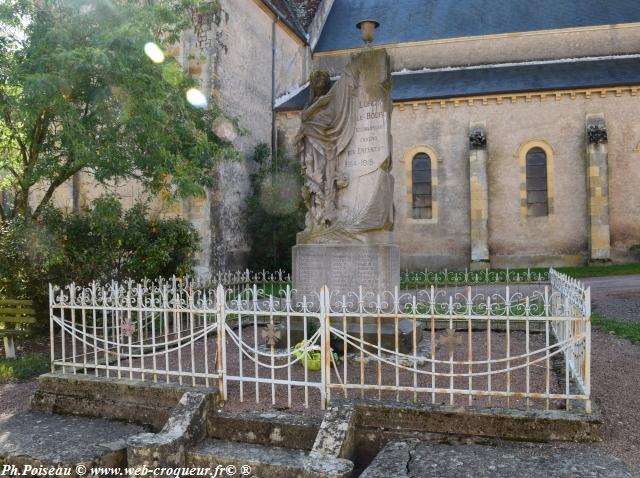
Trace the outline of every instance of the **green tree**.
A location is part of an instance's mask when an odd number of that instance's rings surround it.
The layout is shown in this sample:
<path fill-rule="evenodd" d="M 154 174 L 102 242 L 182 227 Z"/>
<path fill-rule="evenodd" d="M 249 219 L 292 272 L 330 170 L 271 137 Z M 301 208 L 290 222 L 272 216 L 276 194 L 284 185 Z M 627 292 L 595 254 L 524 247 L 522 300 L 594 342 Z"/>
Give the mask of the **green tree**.
<path fill-rule="evenodd" d="M 162 63 L 155 63 L 143 53 L 146 43 L 154 42 L 163 50 L 176 42 L 184 29 L 215 12 L 216 4 L 197 0 L 1 0 L 0 5 L 0 189 L 8 193 L 9 204 L 0 210 L 0 220 L 18 216 L 39 219 L 57 189 L 79 171 L 89 172 L 98 182 L 137 179 L 151 192 L 176 197 L 202 194 L 211 183 L 210 170 L 217 159 L 236 157 L 232 144 L 218 139 L 210 129 L 214 121 L 224 115 L 214 103 L 202 108 L 193 107 L 186 99 L 186 91 L 195 86 L 195 81 L 186 75 L 175 59 L 168 56 Z M 43 186 L 44 192 L 34 204 L 33 190 Z"/>

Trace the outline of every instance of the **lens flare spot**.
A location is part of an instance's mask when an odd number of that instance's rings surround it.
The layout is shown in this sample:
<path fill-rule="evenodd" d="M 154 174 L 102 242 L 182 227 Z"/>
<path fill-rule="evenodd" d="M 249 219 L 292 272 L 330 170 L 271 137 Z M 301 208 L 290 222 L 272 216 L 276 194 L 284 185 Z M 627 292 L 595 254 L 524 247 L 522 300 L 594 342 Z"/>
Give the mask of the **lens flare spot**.
<path fill-rule="evenodd" d="M 199 90 L 195 88 L 190 88 L 186 93 L 186 97 L 188 102 L 193 106 L 199 108 L 207 108 L 207 100 L 204 94 Z"/>
<path fill-rule="evenodd" d="M 166 59 L 164 54 L 158 45 L 152 42 L 145 43 L 144 50 L 145 54 L 155 63 L 161 63 Z"/>
<path fill-rule="evenodd" d="M 271 214 L 280 216 L 289 214 L 295 211 L 299 206 L 301 200 L 300 189 L 300 179 L 293 173 L 285 171 L 278 172 L 266 177 L 261 184 L 261 192 L 259 200 L 264 210 Z"/>

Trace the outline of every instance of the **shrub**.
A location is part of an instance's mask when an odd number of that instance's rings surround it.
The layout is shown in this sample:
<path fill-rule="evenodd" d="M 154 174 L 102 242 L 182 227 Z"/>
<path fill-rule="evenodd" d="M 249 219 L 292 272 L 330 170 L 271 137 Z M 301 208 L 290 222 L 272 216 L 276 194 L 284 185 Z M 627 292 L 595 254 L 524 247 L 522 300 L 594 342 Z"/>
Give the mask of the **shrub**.
<path fill-rule="evenodd" d="M 19 216 L 11 220 L 0 224 L 0 289 L 5 297 L 23 299 L 33 299 L 38 310 L 46 310 L 48 302 L 48 282 L 52 279 L 51 272 L 54 268 L 63 264 L 64 260 L 60 239 L 59 229 L 63 224 L 54 224 L 56 228 L 52 229 L 40 221 L 36 222 Z"/>
<path fill-rule="evenodd" d="M 197 232 L 190 222 L 181 218 L 169 219 L 149 218 L 147 208 L 141 203 L 125 212 L 116 197 L 107 196 L 94 201 L 92 208 L 86 209 L 83 213 L 66 216 L 62 240 L 64 263 L 54 268 L 57 283 L 75 282 L 85 284 L 93 280 L 121 280 L 129 278 L 137 280 L 147 277 L 152 278 L 160 276 L 189 275 L 192 271 L 199 240 Z"/>
<path fill-rule="evenodd" d="M 34 299 L 40 324 L 47 324 L 48 306 L 48 283 L 62 285 L 72 282 L 82 285 L 95 281 L 153 278 L 160 276 L 189 275 L 192 271 L 199 240 L 198 232 L 186 219 L 163 219 L 149 217 L 147 206 L 139 204 L 125 212 L 117 198 L 107 196 L 96 200 L 79 214 L 65 214 L 56 209 L 49 208 L 36 223 L 30 219 L 18 218 L 2 223 L 0 229 L 0 289 L 6 297 Z"/>

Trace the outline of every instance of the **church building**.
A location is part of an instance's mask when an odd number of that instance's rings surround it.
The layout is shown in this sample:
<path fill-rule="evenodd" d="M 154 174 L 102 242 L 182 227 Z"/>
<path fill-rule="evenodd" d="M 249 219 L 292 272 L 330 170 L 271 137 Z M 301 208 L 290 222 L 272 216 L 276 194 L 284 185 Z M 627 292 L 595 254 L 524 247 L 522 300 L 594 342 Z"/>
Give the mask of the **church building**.
<path fill-rule="evenodd" d="M 393 61 L 392 116 L 395 235 L 400 248 L 402 269 L 576 265 L 592 262 L 637 260 L 640 249 L 640 43 L 640 3 L 632 0 L 569 2 L 550 0 L 531 2 L 520 0 L 396 0 L 334 0 L 315 20 L 323 26 L 309 38 L 313 68 L 338 77 L 352 54 L 364 46 L 354 25 L 367 17 L 380 23 L 372 48 L 386 48 Z M 278 126 L 292 142 L 308 97 L 307 87 L 278 103 Z"/>

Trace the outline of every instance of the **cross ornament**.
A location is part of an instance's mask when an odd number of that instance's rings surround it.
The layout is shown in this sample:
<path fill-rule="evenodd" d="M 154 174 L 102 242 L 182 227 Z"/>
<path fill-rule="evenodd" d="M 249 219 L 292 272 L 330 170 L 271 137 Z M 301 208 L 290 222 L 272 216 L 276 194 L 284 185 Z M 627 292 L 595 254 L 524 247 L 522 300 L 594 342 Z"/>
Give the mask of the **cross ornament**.
<path fill-rule="evenodd" d="M 456 334 L 456 330 L 453 328 L 448 328 L 446 334 L 440 337 L 439 344 L 442 346 L 447 346 L 449 351 L 449 355 L 453 356 L 457 346 L 462 345 L 463 341 L 463 337 Z"/>
<path fill-rule="evenodd" d="M 121 332 L 122 336 L 131 337 L 132 337 L 135 331 L 135 326 L 127 317 L 121 324 Z"/>
<path fill-rule="evenodd" d="M 268 346 L 275 346 L 281 338 L 281 332 L 280 328 L 276 326 L 272 323 L 270 323 L 261 331 L 262 339 L 266 339 Z"/>

